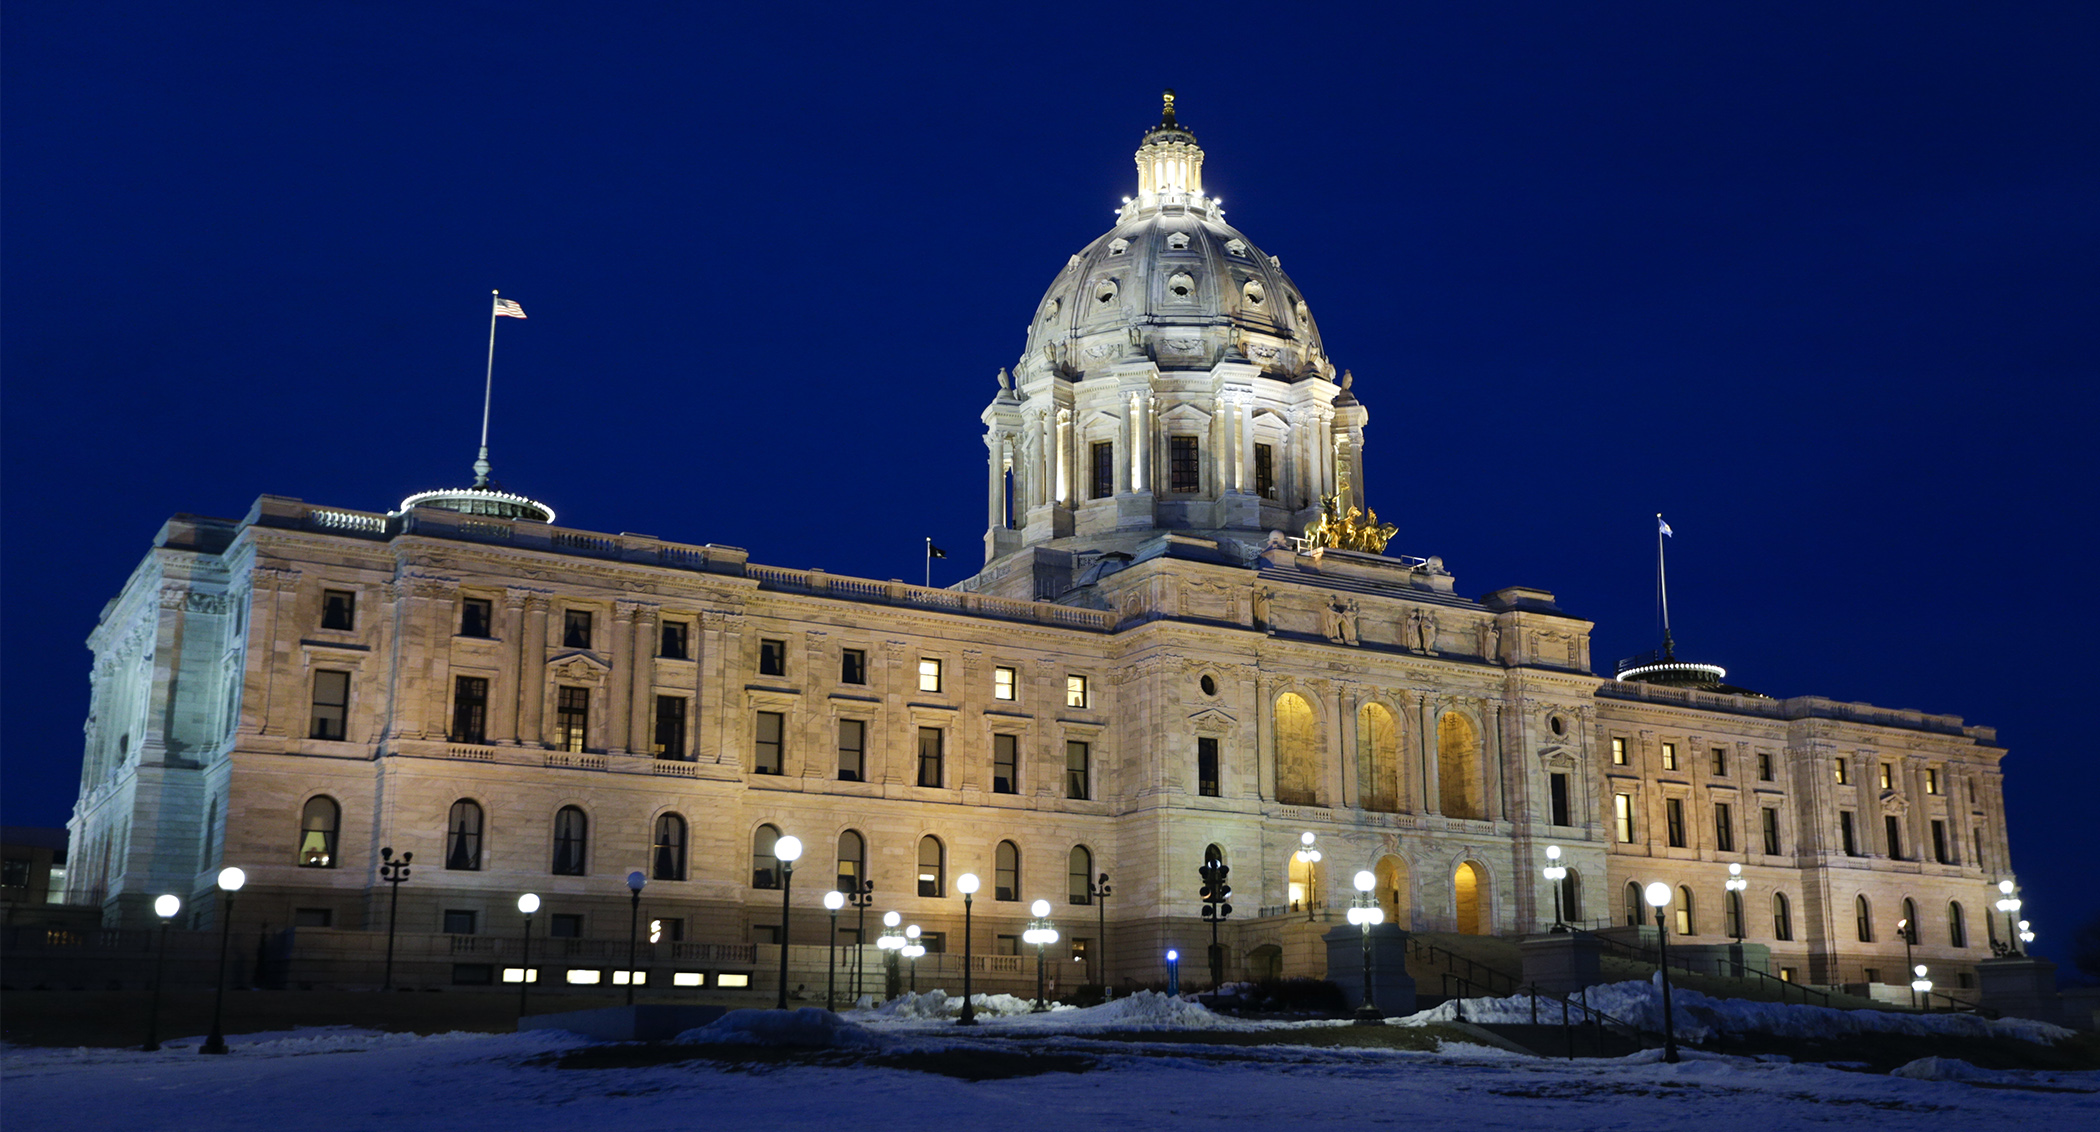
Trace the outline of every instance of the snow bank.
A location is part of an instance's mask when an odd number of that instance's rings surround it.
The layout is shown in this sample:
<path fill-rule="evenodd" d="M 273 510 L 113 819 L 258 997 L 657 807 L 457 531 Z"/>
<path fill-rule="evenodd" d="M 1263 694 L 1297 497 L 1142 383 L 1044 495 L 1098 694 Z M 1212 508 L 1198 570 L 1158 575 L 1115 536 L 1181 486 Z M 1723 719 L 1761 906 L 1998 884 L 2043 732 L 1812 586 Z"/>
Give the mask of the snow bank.
<path fill-rule="evenodd" d="M 876 1018 L 888 1020 L 938 1020 L 959 1018 L 963 1004 L 962 996 L 951 996 L 945 991 L 936 989 L 917 994 L 905 994 L 871 1007 Z M 1026 1014 L 1032 1012 L 1032 1001 L 1005 994 L 976 994 L 971 996 L 977 1017 L 1007 1017 Z M 1051 1002 L 1051 1011 L 1070 1011 L 1071 1007 Z"/>
<path fill-rule="evenodd" d="M 1815 1006 L 1713 998 L 1698 992 L 1672 987 L 1673 1024 L 1680 1040 L 1703 1041 L 1720 1032 L 1753 1032 L 1792 1037 L 1825 1037 L 1877 1033 L 2017 1039 L 2047 1044 L 2072 1035 L 2070 1030 L 2027 1019 L 1988 1020 L 1969 1014 L 1917 1014 L 1870 1010 L 1844 1010 Z M 1588 987 L 1587 1004 L 1611 1018 L 1660 1034 L 1663 1023 L 1661 990 L 1654 981 L 1632 981 Z M 1506 998 L 1470 998 L 1463 1000 L 1463 1021 L 1524 1024 L 1532 1021 L 1532 998 L 1523 995 Z M 1461 1010 L 1454 1000 L 1403 1019 L 1400 1024 L 1417 1025 L 1429 1022 L 1458 1020 Z M 1561 1018 L 1558 1004 L 1541 995 L 1538 1005 L 1539 1022 L 1557 1024 Z"/>
<path fill-rule="evenodd" d="M 868 1048 L 880 1045 L 880 1039 L 865 1028 L 846 1021 L 830 1011 L 815 1007 L 805 1007 L 792 1011 L 769 1009 L 743 1009 L 731 1011 L 710 1024 L 680 1033 L 675 1040 L 688 1043 L 750 1044 L 812 1048 Z"/>
<path fill-rule="evenodd" d="M 1084 1009 L 1055 1003 L 1048 1012 L 1033 1013 L 1031 1000 L 1005 995 L 975 995 L 976 1017 L 981 1024 L 1046 1033 L 1243 1029 L 1260 1029 L 1266 1024 L 1246 1022 L 1217 1014 L 1194 1002 L 1152 991 L 1143 991 Z M 907 994 L 873 1007 L 865 1020 L 871 1025 L 905 1025 L 925 1023 L 950 1023 L 960 1015 L 962 998 L 936 990 L 913 995 Z"/>

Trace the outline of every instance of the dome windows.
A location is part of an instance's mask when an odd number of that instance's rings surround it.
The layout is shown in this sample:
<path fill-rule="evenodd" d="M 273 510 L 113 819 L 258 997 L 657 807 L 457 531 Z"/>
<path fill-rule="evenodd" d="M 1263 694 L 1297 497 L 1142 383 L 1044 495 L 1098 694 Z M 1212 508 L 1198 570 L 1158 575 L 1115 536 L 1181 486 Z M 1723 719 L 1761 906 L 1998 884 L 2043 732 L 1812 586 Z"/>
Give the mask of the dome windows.
<path fill-rule="evenodd" d="M 1245 282 L 1242 289 L 1243 297 L 1247 303 L 1258 306 L 1264 304 L 1266 297 L 1265 290 L 1259 282 L 1250 280 Z"/>
<path fill-rule="evenodd" d="M 1048 322 L 1055 318 L 1061 309 L 1060 301 L 1052 297 L 1045 306 L 1042 317 L 1043 321 Z"/>
<path fill-rule="evenodd" d="M 1120 256 L 1127 253 L 1129 246 L 1129 240 L 1119 237 L 1109 243 L 1109 251 L 1111 256 Z"/>
<path fill-rule="evenodd" d="M 1167 238 L 1167 245 L 1172 250 L 1187 250 L 1190 244 L 1190 235 L 1185 232 L 1173 232 Z"/>
<path fill-rule="evenodd" d="M 1177 298 L 1188 298 L 1193 295 L 1195 288 L 1195 281 L 1191 275 L 1184 271 L 1177 271 L 1168 278 L 1167 287 L 1170 294 Z"/>
<path fill-rule="evenodd" d="M 1094 293 L 1097 302 L 1105 305 L 1114 301 L 1118 293 L 1118 287 L 1115 279 L 1109 278 L 1098 281 Z"/>
<path fill-rule="evenodd" d="M 1244 241 L 1235 238 L 1227 242 L 1226 249 L 1229 254 L 1235 257 L 1246 258 L 1249 249 Z"/>

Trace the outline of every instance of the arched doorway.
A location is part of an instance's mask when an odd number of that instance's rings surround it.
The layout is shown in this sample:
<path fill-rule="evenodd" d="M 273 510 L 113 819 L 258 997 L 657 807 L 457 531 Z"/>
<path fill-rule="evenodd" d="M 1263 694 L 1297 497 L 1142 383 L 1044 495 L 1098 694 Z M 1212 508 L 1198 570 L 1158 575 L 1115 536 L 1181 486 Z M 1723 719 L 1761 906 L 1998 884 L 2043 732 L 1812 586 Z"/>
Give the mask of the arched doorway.
<path fill-rule="evenodd" d="M 1319 773 L 1315 716 L 1309 702 L 1298 694 L 1286 692 L 1277 698 L 1274 711 L 1274 739 L 1278 802 L 1289 805 L 1318 805 Z"/>
<path fill-rule="evenodd" d="M 1411 912 L 1411 893 L 1407 863 L 1397 856 L 1387 855 L 1379 859 L 1374 869 L 1376 884 L 1374 890 L 1385 913 L 1386 921 L 1407 930 L 1412 929 Z"/>
<path fill-rule="evenodd" d="M 1369 703 L 1360 708 L 1358 723 L 1358 767 L 1360 803 L 1363 809 L 1376 812 L 1398 812 L 1402 811 L 1398 750 L 1398 728 L 1394 715 L 1381 704 Z"/>
<path fill-rule="evenodd" d="M 1463 862 L 1456 869 L 1453 880 L 1456 909 L 1456 929 L 1460 934 L 1485 935 L 1484 878 L 1478 866 L 1471 862 Z"/>
<path fill-rule="evenodd" d="M 1266 944 L 1253 949 L 1248 956 L 1249 978 L 1255 981 L 1282 979 L 1282 949 L 1276 944 Z"/>
<path fill-rule="evenodd" d="M 1445 713 L 1438 722 L 1438 760 L 1440 812 L 1450 817 L 1477 820 L 1486 818 L 1478 731 L 1469 719 L 1456 711 Z"/>

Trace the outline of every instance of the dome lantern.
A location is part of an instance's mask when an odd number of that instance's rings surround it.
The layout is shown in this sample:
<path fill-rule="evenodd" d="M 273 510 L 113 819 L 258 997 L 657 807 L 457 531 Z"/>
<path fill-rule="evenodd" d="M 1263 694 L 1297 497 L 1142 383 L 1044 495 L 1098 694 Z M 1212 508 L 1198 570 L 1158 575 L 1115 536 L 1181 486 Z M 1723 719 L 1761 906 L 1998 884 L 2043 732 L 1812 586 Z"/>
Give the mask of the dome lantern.
<path fill-rule="evenodd" d="M 1139 177 L 1139 194 L 1132 204 L 1134 209 L 1141 212 L 1167 205 L 1179 205 L 1208 210 L 1215 204 L 1203 195 L 1201 174 L 1203 155 L 1194 135 L 1177 123 L 1174 109 L 1175 93 L 1170 88 L 1163 93 L 1162 121 L 1146 133 L 1135 156 Z"/>

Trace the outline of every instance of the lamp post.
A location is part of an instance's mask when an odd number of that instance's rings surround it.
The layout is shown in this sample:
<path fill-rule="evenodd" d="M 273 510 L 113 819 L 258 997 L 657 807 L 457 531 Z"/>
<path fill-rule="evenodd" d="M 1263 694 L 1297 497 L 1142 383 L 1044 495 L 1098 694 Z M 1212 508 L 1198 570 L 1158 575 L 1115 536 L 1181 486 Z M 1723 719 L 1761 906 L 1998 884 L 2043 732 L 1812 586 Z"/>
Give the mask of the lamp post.
<path fill-rule="evenodd" d="M 1089 895 L 1097 908 L 1098 925 L 1096 945 L 1099 953 L 1096 963 L 1096 984 L 1103 987 L 1105 999 L 1108 994 L 1106 977 L 1107 957 L 1105 918 L 1105 905 L 1112 891 L 1107 873 L 1100 873 L 1097 881 L 1089 882 Z"/>
<path fill-rule="evenodd" d="M 230 929 L 234 896 L 245 883 L 245 873 L 241 868 L 229 866 L 221 870 L 216 883 L 225 896 L 219 912 L 222 926 L 222 943 L 219 958 L 212 1027 L 207 1040 L 198 1051 L 203 1054 L 224 1054 L 228 1052 L 222 1032 L 223 999 L 226 979 L 225 971 L 230 942 Z"/>
<path fill-rule="evenodd" d="M 1553 893 L 1555 915 L 1553 924 L 1549 930 L 1550 933 L 1565 933 L 1570 929 L 1563 921 L 1563 912 L 1561 896 L 1561 886 L 1568 871 L 1560 862 L 1562 851 L 1558 845 L 1548 845 L 1544 851 L 1549 863 L 1543 870 L 1543 877 L 1548 881 Z"/>
<path fill-rule="evenodd" d="M 625 879 L 630 892 L 630 942 L 627 981 L 626 1004 L 630 1006 L 634 1005 L 637 959 L 637 938 L 639 901 L 647 879 L 641 871 L 637 870 L 629 873 Z"/>
<path fill-rule="evenodd" d="M 379 867 L 380 878 L 391 886 L 387 946 L 382 990 L 391 989 L 396 926 L 398 915 L 398 898 L 399 886 L 409 878 L 412 852 L 405 851 L 398 861 L 393 860 L 393 852 L 390 847 L 382 847 L 381 852 L 382 863 Z"/>
<path fill-rule="evenodd" d="M 1314 920 L 1315 867 L 1322 858 L 1321 852 L 1314 846 L 1316 838 L 1314 833 L 1307 831 L 1301 834 L 1300 847 L 1293 855 L 1294 859 L 1306 866 L 1306 878 L 1304 886 L 1304 900 L 1309 922 Z"/>
<path fill-rule="evenodd" d="M 1179 997 L 1180 993 L 1178 960 L 1179 956 L 1178 950 L 1169 949 L 1165 954 L 1168 971 L 1169 995 L 1173 997 Z"/>
<path fill-rule="evenodd" d="M 829 950 L 827 964 L 827 989 L 826 1010 L 835 1010 L 836 957 L 837 925 L 838 914 L 845 905 L 847 898 L 844 893 L 834 890 L 824 895 L 823 902 L 830 915 Z"/>
<path fill-rule="evenodd" d="M 906 942 L 899 949 L 899 953 L 910 961 L 910 989 L 912 994 L 916 995 L 916 960 L 925 953 L 925 948 L 921 940 L 921 930 L 916 924 L 907 926 L 905 932 Z"/>
<path fill-rule="evenodd" d="M 1928 977 L 1928 970 L 1925 964 L 1917 964 L 1912 967 L 1913 978 L 1910 984 L 1915 1005 L 1920 996 L 1924 996 L 1925 1009 L 1929 1013 L 1931 1009 L 1929 997 L 1934 984 Z"/>
<path fill-rule="evenodd" d="M 1670 885 L 1658 881 L 1649 883 L 1644 892 L 1644 899 L 1654 910 L 1658 927 L 1659 965 L 1663 995 L 1663 1023 L 1665 1043 L 1664 1062 L 1675 1063 L 1680 1060 L 1675 1041 L 1673 1016 L 1671 1002 L 1671 985 L 1667 957 L 1667 928 L 1663 911 L 1672 899 Z"/>
<path fill-rule="evenodd" d="M 1024 942 L 1033 944 L 1037 951 L 1038 963 L 1036 1001 L 1032 1012 L 1046 1012 L 1048 1008 L 1045 998 L 1045 945 L 1057 942 L 1059 935 L 1048 919 L 1051 907 L 1047 900 L 1038 899 L 1031 904 L 1031 911 L 1035 918 L 1023 934 Z"/>
<path fill-rule="evenodd" d="M 533 979 L 533 971 L 529 962 L 529 954 L 533 914 L 537 912 L 541 903 L 540 899 L 535 893 L 525 893 L 518 898 L 517 907 L 524 918 L 520 965 L 520 999 L 519 1014 L 521 1019 L 526 1015 L 529 989 Z"/>
<path fill-rule="evenodd" d="M 790 897 L 794 862 L 801 856 L 802 844 L 798 838 L 791 835 L 777 838 L 773 853 L 782 866 L 783 909 L 780 936 L 780 973 L 776 1009 L 786 1010 L 787 1005 L 788 953 L 790 934 Z"/>
<path fill-rule="evenodd" d="M 160 918 L 159 946 L 155 967 L 154 988 L 151 1000 L 146 1038 L 141 1051 L 148 1052 L 157 1051 L 162 1047 L 157 1038 L 157 1023 L 165 965 L 168 931 L 173 917 L 179 913 L 182 903 L 179 897 L 172 894 L 163 894 L 155 899 L 154 911 Z"/>
<path fill-rule="evenodd" d="M 2007 940 L 2004 946 L 2006 955 L 2021 955 L 2019 933 L 2015 926 L 2015 914 L 2022 905 L 2022 901 L 2013 894 L 2015 889 L 2014 882 L 2009 879 L 2003 879 L 1996 885 L 2002 897 L 1996 903 L 1996 908 L 2005 914 L 2007 925 Z"/>
<path fill-rule="evenodd" d="M 1202 901 L 1202 917 L 1211 925 L 1211 940 L 1209 952 L 1209 964 L 1213 990 L 1222 983 L 1223 954 L 1219 940 L 1219 925 L 1232 913 L 1232 905 L 1227 902 L 1232 889 L 1226 881 L 1231 869 L 1216 857 L 1208 857 L 1198 871 L 1203 883 L 1199 894 Z"/>
<path fill-rule="evenodd" d="M 1899 937 L 1905 945 L 1906 967 L 1913 967 L 1912 949 L 1917 940 L 1917 927 L 1909 918 L 1898 919 L 1897 928 Z M 1912 1005 L 1915 1009 L 1918 1004 L 1917 990 L 1913 989 Z"/>
<path fill-rule="evenodd" d="M 1739 946 L 1744 938 L 1744 911 L 1741 894 L 1747 889 L 1748 882 L 1742 875 L 1742 867 L 1740 863 L 1730 863 L 1729 868 L 1729 877 L 1723 884 L 1729 895 L 1729 899 L 1732 903 L 1732 935 Z"/>
<path fill-rule="evenodd" d="M 884 952 L 885 982 L 885 1000 L 895 996 L 899 988 L 897 968 L 897 956 L 904 943 L 904 938 L 899 929 L 901 924 L 901 914 L 895 911 L 888 911 L 883 914 L 883 931 L 876 944 Z"/>
<path fill-rule="evenodd" d="M 972 939 L 972 909 L 974 893 L 980 888 L 980 879 L 973 873 L 964 873 L 957 878 L 956 887 L 962 893 L 965 905 L 965 926 L 964 941 L 965 953 L 963 979 L 963 1006 L 958 1021 L 959 1025 L 976 1025 L 974 1002 L 972 998 L 972 968 L 973 962 Z"/>
<path fill-rule="evenodd" d="M 2035 934 L 2031 929 L 2030 921 L 2020 920 L 2018 924 L 2018 939 L 2024 945 L 2031 945 L 2035 938 Z"/>
<path fill-rule="evenodd" d="M 860 996 L 861 979 L 864 957 L 866 918 L 867 911 L 872 902 L 873 881 L 862 881 L 859 885 L 846 891 L 846 901 L 858 910 L 858 920 L 854 961 L 855 967 L 852 991 L 852 998 L 856 1005 Z"/>
<path fill-rule="evenodd" d="M 1363 982 L 1363 1002 L 1355 1013 L 1355 1025 L 1379 1025 L 1384 1017 L 1373 1001 L 1371 974 L 1371 927 L 1384 921 L 1384 912 L 1372 892 L 1376 882 L 1376 875 L 1370 870 L 1360 870 L 1355 875 L 1353 884 L 1359 894 L 1348 911 L 1349 922 L 1360 926 L 1362 942 L 1361 971 Z"/>

